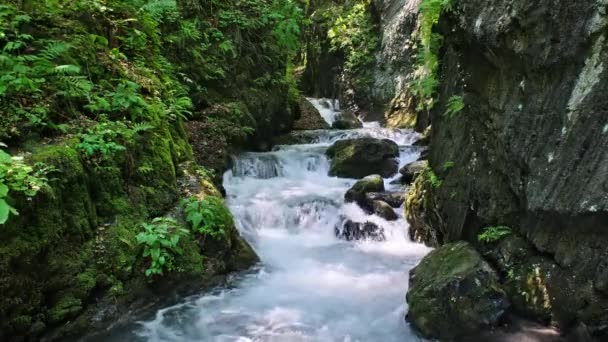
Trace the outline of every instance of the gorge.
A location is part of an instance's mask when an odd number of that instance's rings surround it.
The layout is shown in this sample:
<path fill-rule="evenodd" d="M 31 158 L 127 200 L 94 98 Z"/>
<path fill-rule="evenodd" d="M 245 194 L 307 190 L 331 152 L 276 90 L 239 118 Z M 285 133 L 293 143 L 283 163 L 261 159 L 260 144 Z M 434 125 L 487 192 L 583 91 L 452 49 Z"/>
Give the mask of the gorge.
<path fill-rule="evenodd" d="M 0 337 L 1 341 L 404 341 L 603 341 L 608 339 L 608 46 L 608 0 L 119 0 L 37 1 L 7 0 L 0 4 Z"/>

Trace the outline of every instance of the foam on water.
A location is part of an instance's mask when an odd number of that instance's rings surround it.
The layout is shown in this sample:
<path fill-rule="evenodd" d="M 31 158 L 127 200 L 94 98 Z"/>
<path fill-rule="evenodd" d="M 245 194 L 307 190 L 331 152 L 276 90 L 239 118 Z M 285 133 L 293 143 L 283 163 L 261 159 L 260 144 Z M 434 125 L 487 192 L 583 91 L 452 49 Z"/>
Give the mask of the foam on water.
<path fill-rule="evenodd" d="M 140 323 L 129 332 L 129 340 L 154 341 L 266 341 L 342 341 L 417 341 L 404 320 L 408 272 L 429 250 L 424 246 L 411 242 L 407 236 L 407 225 L 401 209 L 397 209 L 400 219 L 389 223 L 376 215 L 366 215 L 357 205 L 343 202 L 344 193 L 356 180 L 328 177 L 329 162 L 323 153 L 331 141 L 357 136 L 376 136 L 395 140 L 400 146 L 402 164 L 417 158 L 419 151 L 409 145 L 416 139 L 415 133 L 404 130 L 391 130 L 370 126 L 364 129 L 342 132 L 319 131 L 317 144 L 282 146 L 275 151 L 264 153 L 245 153 L 235 158 L 232 169 L 224 175 L 227 200 L 241 232 L 252 244 L 262 261 L 258 269 L 235 279 L 227 286 L 213 292 L 189 298 L 180 304 L 158 311 L 154 318 Z M 384 228 L 387 240 L 383 242 L 368 241 L 348 242 L 337 239 L 333 230 L 345 217 L 360 222 L 371 221 Z"/>

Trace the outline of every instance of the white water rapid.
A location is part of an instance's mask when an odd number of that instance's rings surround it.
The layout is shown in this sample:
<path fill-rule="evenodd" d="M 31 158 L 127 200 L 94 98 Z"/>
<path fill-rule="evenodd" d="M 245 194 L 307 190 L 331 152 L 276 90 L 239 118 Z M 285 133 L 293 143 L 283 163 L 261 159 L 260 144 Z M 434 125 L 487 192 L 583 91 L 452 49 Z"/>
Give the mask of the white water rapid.
<path fill-rule="evenodd" d="M 267 342 L 334 341 L 346 342 L 365 341 L 391 342 L 418 341 L 404 319 L 408 272 L 429 250 L 423 246 L 412 242 L 407 238 L 407 222 L 402 218 L 391 223 L 377 216 L 368 216 L 354 204 L 344 204 L 343 195 L 355 180 L 328 177 L 329 164 L 324 154 L 325 149 L 336 140 L 353 137 L 370 136 L 392 139 L 401 146 L 401 164 L 415 160 L 419 153 L 411 144 L 415 139 L 415 133 L 404 130 L 385 129 L 373 124 L 366 124 L 366 128 L 346 131 L 315 131 L 307 133 L 311 144 L 279 146 L 271 153 L 245 153 L 235 158 L 234 168 L 224 175 L 227 200 L 242 233 L 256 250 L 262 261 L 258 268 L 247 274 L 235 277 L 227 286 L 205 294 L 188 298 L 180 304 L 159 310 L 153 319 L 142 322 L 131 332 L 137 340 L 154 342 L 167 341 Z M 345 217 L 360 222 L 371 221 L 383 227 L 387 240 L 383 242 L 368 241 L 348 242 L 335 237 L 334 228 Z M 391 180 L 386 179 L 387 189 L 397 190 L 399 186 L 389 184 Z M 319 100 L 312 103 L 323 110 Z M 403 209 L 398 209 L 399 216 L 403 216 Z"/>

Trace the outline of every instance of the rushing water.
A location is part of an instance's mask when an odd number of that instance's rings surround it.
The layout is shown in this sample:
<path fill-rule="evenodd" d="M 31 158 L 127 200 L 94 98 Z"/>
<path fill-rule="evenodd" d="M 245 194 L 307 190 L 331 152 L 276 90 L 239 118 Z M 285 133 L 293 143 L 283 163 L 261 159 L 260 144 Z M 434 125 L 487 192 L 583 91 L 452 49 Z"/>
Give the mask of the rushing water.
<path fill-rule="evenodd" d="M 417 159 L 418 151 L 410 145 L 416 139 L 413 132 L 380 128 L 372 123 L 362 129 L 347 131 L 310 131 L 310 144 L 280 146 L 269 153 L 245 153 L 235 158 L 234 167 L 223 176 L 228 202 L 241 232 L 255 248 L 263 262 L 254 271 L 236 278 L 227 286 L 206 294 L 189 298 L 180 304 L 158 311 L 154 319 L 140 323 L 134 333 L 143 341 L 269 341 L 377 341 L 381 342 L 417 340 L 404 320 L 408 272 L 429 250 L 407 239 L 407 224 L 404 218 L 389 223 L 378 216 L 368 216 L 355 205 L 344 203 L 343 195 L 355 180 L 328 177 L 329 164 L 323 152 L 332 143 L 340 139 L 362 136 L 389 138 L 401 145 L 401 164 Z M 334 229 L 346 217 L 358 222 L 371 221 L 384 227 L 387 238 L 385 242 L 347 242 L 335 238 Z M 388 189 L 399 188 L 386 180 Z"/>

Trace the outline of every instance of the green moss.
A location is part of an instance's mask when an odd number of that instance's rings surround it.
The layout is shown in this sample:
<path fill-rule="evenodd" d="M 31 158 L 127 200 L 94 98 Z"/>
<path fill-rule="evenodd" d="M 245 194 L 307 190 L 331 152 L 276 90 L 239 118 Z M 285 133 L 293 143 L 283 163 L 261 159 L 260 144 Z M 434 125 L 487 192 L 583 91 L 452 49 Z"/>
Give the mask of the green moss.
<path fill-rule="evenodd" d="M 119 280 L 126 280 L 130 278 L 133 273 L 134 269 L 140 249 L 136 241 L 136 236 L 138 231 L 139 223 L 128 219 L 120 219 L 117 224 L 104 228 L 97 239 L 97 251 L 99 258 L 99 265 L 106 273 L 111 275 Z"/>
<path fill-rule="evenodd" d="M 58 323 L 66 320 L 75 316 L 82 311 L 82 300 L 78 299 L 71 296 L 67 296 L 62 298 L 49 310 L 48 314 L 48 318 L 49 322 L 54 323 Z"/>
<path fill-rule="evenodd" d="M 180 246 L 182 250 L 182 254 L 176 255 L 175 260 L 176 271 L 185 275 L 192 276 L 201 276 L 205 274 L 204 258 L 201 254 L 200 247 L 198 243 L 191 234 L 180 239 Z"/>

